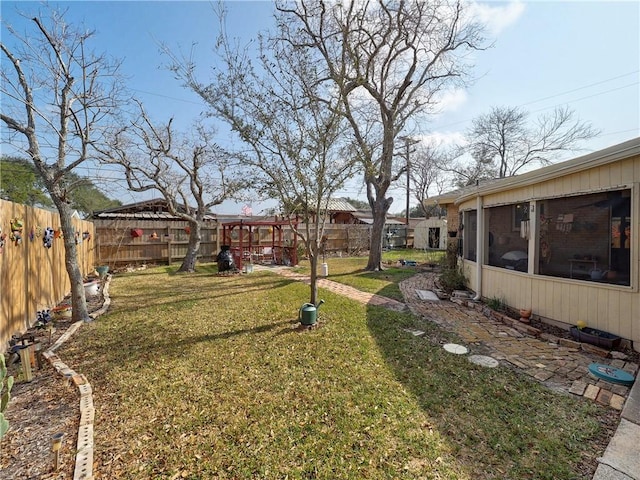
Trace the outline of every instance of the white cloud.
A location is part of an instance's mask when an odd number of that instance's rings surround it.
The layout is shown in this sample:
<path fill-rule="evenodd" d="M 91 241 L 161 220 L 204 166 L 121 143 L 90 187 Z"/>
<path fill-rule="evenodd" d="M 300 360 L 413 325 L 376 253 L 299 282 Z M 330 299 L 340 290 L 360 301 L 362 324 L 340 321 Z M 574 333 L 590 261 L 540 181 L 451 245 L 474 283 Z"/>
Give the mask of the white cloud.
<path fill-rule="evenodd" d="M 434 132 L 424 135 L 420 137 L 423 143 L 438 146 L 442 146 L 447 147 L 457 145 L 462 145 L 466 144 L 466 141 L 464 133 L 460 131 L 442 131 L 438 132 Z"/>
<path fill-rule="evenodd" d="M 453 89 L 444 91 L 440 94 L 437 100 L 438 104 L 437 109 L 437 113 L 452 112 L 457 110 L 466 103 L 468 96 L 466 90 L 460 89 Z"/>
<path fill-rule="evenodd" d="M 488 33 L 494 36 L 499 34 L 508 27 L 516 23 L 523 13 L 525 9 L 525 4 L 519 0 L 515 0 L 507 3 L 500 3 L 496 5 L 475 2 L 471 3 L 468 13 L 477 20 L 486 26 Z"/>

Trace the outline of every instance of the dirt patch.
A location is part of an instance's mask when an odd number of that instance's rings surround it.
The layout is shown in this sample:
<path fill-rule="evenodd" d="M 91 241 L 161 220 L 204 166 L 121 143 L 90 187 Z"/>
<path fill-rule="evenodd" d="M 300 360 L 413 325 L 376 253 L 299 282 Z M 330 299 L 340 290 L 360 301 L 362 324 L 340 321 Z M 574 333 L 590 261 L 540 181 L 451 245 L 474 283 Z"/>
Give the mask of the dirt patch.
<path fill-rule="evenodd" d="M 34 480 L 54 479 L 60 480 L 73 478 L 76 460 L 75 456 L 79 423 L 79 407 L 80 395 L 77 387 L 68 384 L 45 359 L 40 368 L 32 368 L 33 379 L 27 383 L 21 376 L 21 367 L 19 362 L 13 362 L 14 358 L 7 357 L 9 375 L 14 375 L 15 381 L 11 394 L 11 400 L 5 413 L 10 425 L 10 429 L 0 443 L 0 477 L 9 479 Z M 72 319 L 55 320 L 55 330 L 50 336 L 48 329 L 31 329 L 24 335 L 41 344 L 43 352 L 51 347 L 66 331 L 73 323 Z M 63 441 L 58 460 L 58 469 L 54 471 L 54 458 L 51 449 L 51 437 L 60 433 L 64 434 Z M 104 302 L 101 287 L 100 294 L 87 298 L 87 305 L 90 313 L 100 310 Z M 60 303 L 71 302 L 69 298 Z"/>

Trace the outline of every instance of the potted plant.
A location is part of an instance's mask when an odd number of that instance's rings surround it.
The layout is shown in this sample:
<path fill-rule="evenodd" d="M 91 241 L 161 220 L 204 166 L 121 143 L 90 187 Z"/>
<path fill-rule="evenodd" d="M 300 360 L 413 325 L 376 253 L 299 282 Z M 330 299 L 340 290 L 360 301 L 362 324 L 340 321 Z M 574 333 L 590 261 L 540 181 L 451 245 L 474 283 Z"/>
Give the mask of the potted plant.
<path fill-rule="evenodd" d="M 95 267 L 96 272 L 99 274 L 100 278 L 104 278 L 107 274 L 109 271 L 109 266 L 107 265 L 103 265 Z"/>

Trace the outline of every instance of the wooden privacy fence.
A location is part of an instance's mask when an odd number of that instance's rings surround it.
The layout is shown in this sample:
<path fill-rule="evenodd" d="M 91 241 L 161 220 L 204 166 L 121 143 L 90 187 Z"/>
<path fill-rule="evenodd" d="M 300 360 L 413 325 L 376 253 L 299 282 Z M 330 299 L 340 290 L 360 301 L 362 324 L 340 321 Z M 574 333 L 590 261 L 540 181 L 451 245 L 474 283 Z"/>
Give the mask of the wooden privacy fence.
<path fill-rule="evenodd" d="M 65 252 L 62 238 L 53 238 L 51 249 L 43 245 L 43 236 L 48 226 L 55 231 L 60 229 L 60 219 L 57 213 L 0 200 L 0 227 L 5 235 L 3 251 L 0 255 L 0 346 L 0 353 L 7 347 L 7 340 L 15 333 L 22 333 L 35 323 L 37 311 L 50 308 L 59 303 L 70 291 L 70 283 L 65 266 Z M 95 236 L 94 225 L 90 222 L 74 219 L 73 221 L 77 234 L 78 258 L 81 272 L 85 275 L 93 271 L 95 266 L 94 258 Z M 21 243 L 17 244 L 12 239 L 12 219 L 22 219 Z"/>
<path fill-rule="evenodd" d="M 359 255 L 369 250 L 370 244 L 371 226 L 363 224 L 330 224 L 325 226 L 325 236 L 327 237 L 326 248 L 327 253 L 332 253 L 343 252 L 349 255 Z M 405 225 L 387 225 L 384 230 L 383 248 L 404 248 L 413 246 L 413 238 L 414 234 L 412 229 L 407 230 Z"/>
<path fill-rule="evenodd" d="M 370 225 L 348 224 L 327 224 L 324 229 L 324 235 L 326 239 L 325 245 L 326 253 L 344 253 L 348 255 L 358 255 L 369 250 L 370 244 Z"/>
<path fill-rule="evenodd" d="M 180 220 L 148 220 L 124 218 L 120 219 L 94 219 L 96 234 L 96 264 L 108 266 L 112 269 L 123 266 L 147 263 L 155 263 L 168 264 L 182 260 L 186 255 L 188 243 L 187 222 Z M 327 254 L 359 255 L 368 252 L 370 244 L 371 225 L 359 224 L 327 224 L 325 228 Z M 214 262 L 223 243 L 221 223 L 205 222 L 202 228 L 202 241 L 198 257 L 200 261 Z M 395 225 L 388 230 L 394 232 L 392 236 L 385 238 L 384 247 L 404 248 L 408 240 L 409 246 L 413 246 L 413 230 L 409 230 L 408 239 L 405 235 L 404 225 Z M 271 246 L 271 235 L 266 227 L 253 230 L 252 247 L 256 249 Z M 239 245 L 239 235 L 231 239 L 231 246 L 235 247 Z M 285 226 L 284 238 L 292 239 L 289 227 Z M 248 245 L 248 232 L 242 237 Z M 298 226 L 304 232 L 304 224 Z"/>
<path fill-rule="evenodd" d="M 124 266 L 148 263 L 168 264 L 182 260 L 186 255 L 188 243 L 187 222 L 175 220 L 149 220 L 113 219 L 107 220 L 95 219 L 96 239 L 96 263 L 102 265 L 106 265 L 113 269 Z M 343 252 L 350 255 L 355 255 L 365 252 L 369 249 L 370 227 L 366 225 L 331 224 L 326 226 L 325 233 L 327 237 L 326 248 L 327 253 Z M 202 241 L 198 257 L 202 262 L 215 262 L 222 243 L 222 224 L 207 221 L 202 228 Z M 252 244 L 255 249 L 271 246 L 271 236 L 266 227 L 253 231 Z M 239 234 L 231 239 L 231 247 L 239 246 Z M 284 238 L 292 238 L 289 227 L 284 227 Z M 248 246 L 248 231 L 243 239 Z M 299 227 L 304 231 L 304 224 Z"/>
<path fill-rule="evenodd" d="M 189 236 L 188 229 L 188 222 L 180 220 L 168 220 L 95 219 L 97 259 L 97 263 L 114 268 L 130 264 L 153 263 L 168 263 L 180 261 L 186 256 Z M 201 261 L 215 261 L 219 248 L 218 242 L 217 225 L 213 222 L 205 222 L 201 230 L 202 240 L 198 257 Z"/>

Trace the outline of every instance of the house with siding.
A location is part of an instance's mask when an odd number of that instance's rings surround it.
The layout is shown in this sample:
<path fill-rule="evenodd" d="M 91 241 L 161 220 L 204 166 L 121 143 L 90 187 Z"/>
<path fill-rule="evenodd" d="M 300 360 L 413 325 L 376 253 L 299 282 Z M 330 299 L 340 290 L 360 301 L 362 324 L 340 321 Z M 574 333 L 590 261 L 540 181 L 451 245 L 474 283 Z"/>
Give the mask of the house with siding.
<path fill-rule="evenodd" d="M 448 210 L 448 240 L 457 244 L 459 256 L 470 288 L 476 293 L 476 298 L 499 298 L 513 309 L 531 308 L 534 315 L 544 321 L 568 328 L 582 320 L 590 327 L 618 335 L 632 342 L 634 349 L 640 351 L 640 245 L 637 238 L 640 224 L 640 137 L 609 148 L 520 175 L 497 180 L 440 196 L 436 200 Z"/>

